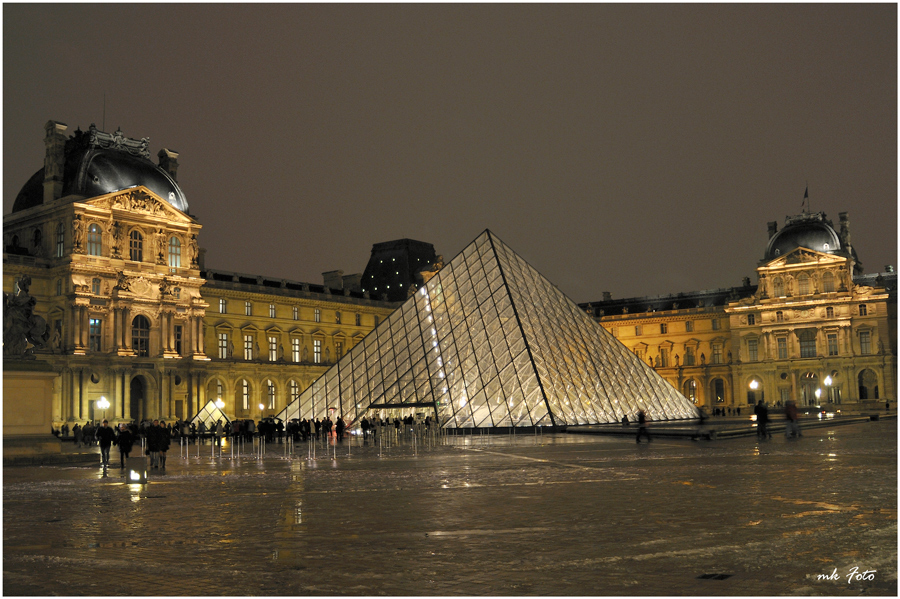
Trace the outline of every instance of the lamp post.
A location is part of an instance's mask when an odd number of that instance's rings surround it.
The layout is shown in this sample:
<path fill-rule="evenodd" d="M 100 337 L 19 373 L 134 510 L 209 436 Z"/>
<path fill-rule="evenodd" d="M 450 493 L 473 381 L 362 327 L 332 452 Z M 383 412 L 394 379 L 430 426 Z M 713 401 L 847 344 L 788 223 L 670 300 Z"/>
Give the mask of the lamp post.
<path fill-rule="evenodd" d="M 263 419 L 265 418 L 264 409 L 265 411 L 265 406 L 262 402 L 261 404 L 260 402 L 259 407 L 261 411 L 261 419 Z"/>
<path fill-rule="evenodd" d="M 103 410 L 103 419 L 105 419 L 105 411 L 110 407 L 110 403 L 106 400 L 105 396 L 101 396 L 100 400 L 98 400 L 96 405 L 99 409 Z"/>
<path fill-rule="evenodd" d="M 823 381 L 826 387 L 827 393 L 827 397 L 828 403 L 833 403 L 832 390 L 832 386 L 833 380 L 829 374 Z"/>
<path fill-rule="evenodd" d="M 216 407 L 221 410 L 223 409 L 225 405 L 221 398 L 217 398 L 215 402 Z"/>

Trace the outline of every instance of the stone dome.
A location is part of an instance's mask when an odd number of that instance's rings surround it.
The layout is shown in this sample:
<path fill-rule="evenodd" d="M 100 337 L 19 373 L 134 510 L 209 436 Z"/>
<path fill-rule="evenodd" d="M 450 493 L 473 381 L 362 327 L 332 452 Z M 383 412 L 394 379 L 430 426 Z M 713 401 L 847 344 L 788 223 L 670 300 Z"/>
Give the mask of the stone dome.
<path fill-rule="evenodd" d="M 799 247 L 810 249 L 818 252 L 833 254 L 846 252 L 846 248 L 842 248 L 840 236 L 833 227 L 830 221 L 826 220 L 823 212 L 813 214 L 805 214 L 788 218 L 785 227 L 780 231 L 771 236 L 765 254 L 765 259 L 770 260 L 786 254 Z"/>
<path fill-rule="evenodd" d="M 143 185 L 179 210 L 187 213 L 189 208 L 185 195 L 169 173 L 149 159 L 146 139 L 138 141 L 124 138 L 119 130 L 114 134 L 99 132 L 93 125 L 88 132 L 76 131 L 74 135 L 65 141 L 62 196 L 76 195 L 89 198 Z M 27 182 L 16 197 L 12 211 L 16 212 L 42 204 L 44 200 L 44 187 L 45 169 L 41 168 Z"/>

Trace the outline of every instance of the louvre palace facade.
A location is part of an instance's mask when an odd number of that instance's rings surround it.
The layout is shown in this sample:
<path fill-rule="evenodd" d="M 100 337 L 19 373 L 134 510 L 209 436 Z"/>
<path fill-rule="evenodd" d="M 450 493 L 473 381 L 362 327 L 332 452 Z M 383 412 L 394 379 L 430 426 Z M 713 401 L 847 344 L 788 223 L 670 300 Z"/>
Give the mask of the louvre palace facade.
<path fill-rule="evenodd" d="M 770 241 L 758 269 L 760 284 L 720 290 L 574 305 L 488 232 L 444 267 L 432 245 L 407 239 L 375 244 L 365 273 L 345 276 L 340 270 L 323 273 L 322 285 L 207 269 L 198 240 L 202 228 L 177 182 L 178 153 L 163 148 L 152 162 L 147 141 L 91 128 L 68 135 L 65 124 L 51 121 L 45 125 L 45 164 L 23 187 L 4 221 L 3 292 L 10 294 L 26 279 L 38 314 L 50 325 L 45 346 L 33 352 L 55 372 L 51 418 L 55 426 L 104 417 L 117 421 L 148 418 L 187 419 L 218 398 L 228 418 L 308 417 L 330 408 L 353 420 L 368 408 L 434 409 L 444 426 L 531 426 L 613 421 L 641 407 L 661 418 L 690 418 L 694 406 L 737 406 L 762 397 L 771 404 L 791 396 L 808 403 L 818 390 L 836 403 L 896 397 L 896 275 L 861 275 L 845 217 L 838 233 L 821 214 L 795 216 L 780 233 L 770 223 Z M 445 328 L 425 324 L 443 301 L 447 307 Z M 111 406 L 100 413 L 97 403 L 103 397 Z"/>
<path fill-rule="evenodd" d="M 865 274 L 851 241 L 849 215 L 841 212 L 837 229 L 824 213 L 805 212 L 787 218 L 780 232 L 776 222 L 768 222 L 768 236 L 757 269 L 757 285 L 745 279 L 740 287 L 615 300 L 606 292 L 601 300 L 580 305 L 597 321 L 694 403 L 710 409 L 746 407 L 761 399 L 776 407 L 791 399 L 801 406 L 873 405 L 897 399 L 897 275 L 889 265 L 881 274 Z"/>

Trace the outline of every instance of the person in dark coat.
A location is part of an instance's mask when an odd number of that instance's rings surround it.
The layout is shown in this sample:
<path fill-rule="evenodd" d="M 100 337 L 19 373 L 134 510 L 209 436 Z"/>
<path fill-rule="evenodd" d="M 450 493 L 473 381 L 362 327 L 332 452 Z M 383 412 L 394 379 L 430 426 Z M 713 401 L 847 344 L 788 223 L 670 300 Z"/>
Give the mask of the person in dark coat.
<path fill-rule="evenodd" d="M 96 437 L 99 443 L 101 455 L 101 462 L 103 466 L 109 466 L 109 455 L 111 446 L 116 437 L 115 432 L 108 425 L 108 421 L 104 419 L 101 426 L 96 430 Z"/>
<path fill-rule="evenodd" d="M 166 441 L 164 432 L 158 420 L 153 420 L 151 425 L 147 430 L 146 436 L 147 448 L 150 464 L 150 468 L 159 468 L 160 458 L 160 452 L 162 447 Z"/>
<path fill-rule="evenodd" d="M 645 435 L 648 442 L 651 442 L 652 440 L 647 429 L 646 416 L 644 410 L 639 410 L 638 415 L 638 420 L 639 428 L 636 439 L 637 444 L 641 442 L 641 436 Z"/>
<path fill-rule="evenodd" d="M 121 469 L 125 469 L 125 460 L 128 458 L 133 446 L 134 438 L 131 432 L 125 424 L 121 422 L 116 440 L 120 454 Z"/>
<path fill-rule="evenodd" d="M 768 409 L 762 400 L 759 400 L 757 404 L 754 408 L 754 412 L 757 420 L 757 434 L 758 440 L 764 440 L 771 437 L 771 435 L 767 429 L 767 425 L 769 418 L 768 413 Z"/>
<path fill-rule="evenodd" d="M 335 428 L 337 440 L 342 442 L 345 428 L 345 424 L 343 418 L 337 417 L 335 424 Z"/>

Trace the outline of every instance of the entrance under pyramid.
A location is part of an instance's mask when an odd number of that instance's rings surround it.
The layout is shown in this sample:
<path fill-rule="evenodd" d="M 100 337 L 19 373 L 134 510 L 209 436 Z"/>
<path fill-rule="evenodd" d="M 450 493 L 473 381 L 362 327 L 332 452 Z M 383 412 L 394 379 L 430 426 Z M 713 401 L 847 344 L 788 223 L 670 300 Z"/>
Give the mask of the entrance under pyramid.
<path fill-rule="evenodd" d="M 690 419 L 699 414 L 695 406 L 487 229 L 429 280 L 277 416 L 283 419 L 341 417 L 351 426 L 367 415 L 392 416 L 413 413 L 432 416 L 444 428 L 564 426 L 620 422 L 625 415 L 633 422 L 641 409 L 653 420 Z"/>

